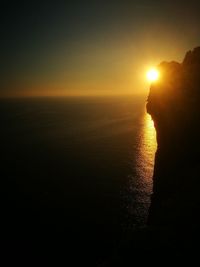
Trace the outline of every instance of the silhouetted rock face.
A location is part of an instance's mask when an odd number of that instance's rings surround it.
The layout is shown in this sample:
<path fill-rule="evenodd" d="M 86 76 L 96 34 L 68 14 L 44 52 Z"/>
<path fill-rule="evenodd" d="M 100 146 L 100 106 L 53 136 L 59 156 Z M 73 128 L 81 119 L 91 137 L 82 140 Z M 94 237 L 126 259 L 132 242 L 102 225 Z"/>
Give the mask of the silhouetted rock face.
<path fill-rule="evenodd" d="M 150 90 L 147 105 L 147 111 L 152 117 L 156 129 L 158 146 L 156 154 L 153 181 L 153 193 L 149 216 L 149 225 L 156 225 L 165 226 L 188 225 L 195 228 L 200 222 L 200 150 L 200 47 L 188 52 L 181 64 L 174 62 L 163 62 L 158 67 L 161 74 L 160 80 L 152 84 Z"/>

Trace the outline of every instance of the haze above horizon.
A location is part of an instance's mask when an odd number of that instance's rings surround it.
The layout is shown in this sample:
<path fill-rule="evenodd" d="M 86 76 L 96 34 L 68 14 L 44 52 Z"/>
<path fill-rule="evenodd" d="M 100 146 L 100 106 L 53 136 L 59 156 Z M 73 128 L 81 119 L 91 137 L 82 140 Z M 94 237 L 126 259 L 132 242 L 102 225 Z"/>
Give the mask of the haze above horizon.
<path fill-rule="evenodd" d="M 0 48 L 1 60 L 0 69 L 1 73 L 0 86 L 0 97 L 27 96 L 75 96 L 139 94 L 146 94 L 148 85 L 145 76 L 146 70 L 151 66 L 155 66 L 161 61 L 165 60 L 169 61 L 173 60 L 182 61 L 186 51 L 191 49 L 200 44 L 200 31 L 199 26 L 200 20 L 198 12 L 200 4 L 195 1 L 184 3 L 178 0 L 171 3 L 164 1 L 149 1 L 145 0 L 131 1 L 75 1 L 68 3 L 64 1 L 42 1 L 38 2 L 32 1 L 12 4 L 4 2 L 1 8 L 1 41 Z"/>

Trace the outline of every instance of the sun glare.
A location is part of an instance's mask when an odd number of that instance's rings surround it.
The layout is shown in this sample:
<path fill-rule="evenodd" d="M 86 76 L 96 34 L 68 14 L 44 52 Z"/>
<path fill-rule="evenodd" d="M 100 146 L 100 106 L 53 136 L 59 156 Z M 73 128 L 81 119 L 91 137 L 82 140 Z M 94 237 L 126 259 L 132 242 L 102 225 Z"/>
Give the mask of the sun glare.
<path fill-rule="evenodd" d="M 157 69 L 153 68 L 148 71 L 147 72 L 146 77 L 147 75 L 147 79 L 151 82 L 157 81 L 159 77 L 159 73 Z"/>

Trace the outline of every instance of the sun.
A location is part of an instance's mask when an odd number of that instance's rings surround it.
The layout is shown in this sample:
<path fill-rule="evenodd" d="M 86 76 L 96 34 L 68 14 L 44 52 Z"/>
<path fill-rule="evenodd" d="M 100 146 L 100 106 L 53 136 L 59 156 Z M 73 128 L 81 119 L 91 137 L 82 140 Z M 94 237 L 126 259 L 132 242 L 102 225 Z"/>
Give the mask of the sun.
<path fill-rule="evenodd" d="M 146 78 L 147 76 L 148 81 L 153 82 L 158 80 L 159 78 L 159 71 L 157 69 L 153 68 L 151 68 L 151 69 L 147 71 Z"/>

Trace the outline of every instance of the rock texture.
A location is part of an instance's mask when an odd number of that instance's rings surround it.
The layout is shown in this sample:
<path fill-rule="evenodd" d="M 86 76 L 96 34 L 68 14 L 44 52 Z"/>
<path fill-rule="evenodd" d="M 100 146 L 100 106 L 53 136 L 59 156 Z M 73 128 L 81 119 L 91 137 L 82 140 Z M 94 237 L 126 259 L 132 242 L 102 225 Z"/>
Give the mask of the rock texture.
<path fill-rule="evenodd" d="M 200 221 L 199 217 L 200 209 L 200 47 L 196 47 L 193 51 L 188 51 L 182 63 L 172 62 L 163 62 L 157 67 L 160 71 L 160 79 L 151 85 L 147 105 L 147 111 L 152 117 L 156 129 L 158 146 L 155 159 L 155 163 L 153 179 L 153 188 L 152 201 L 150 209 L 148 223 L 152 226 L 183 226 L 198 227 Z"/>

